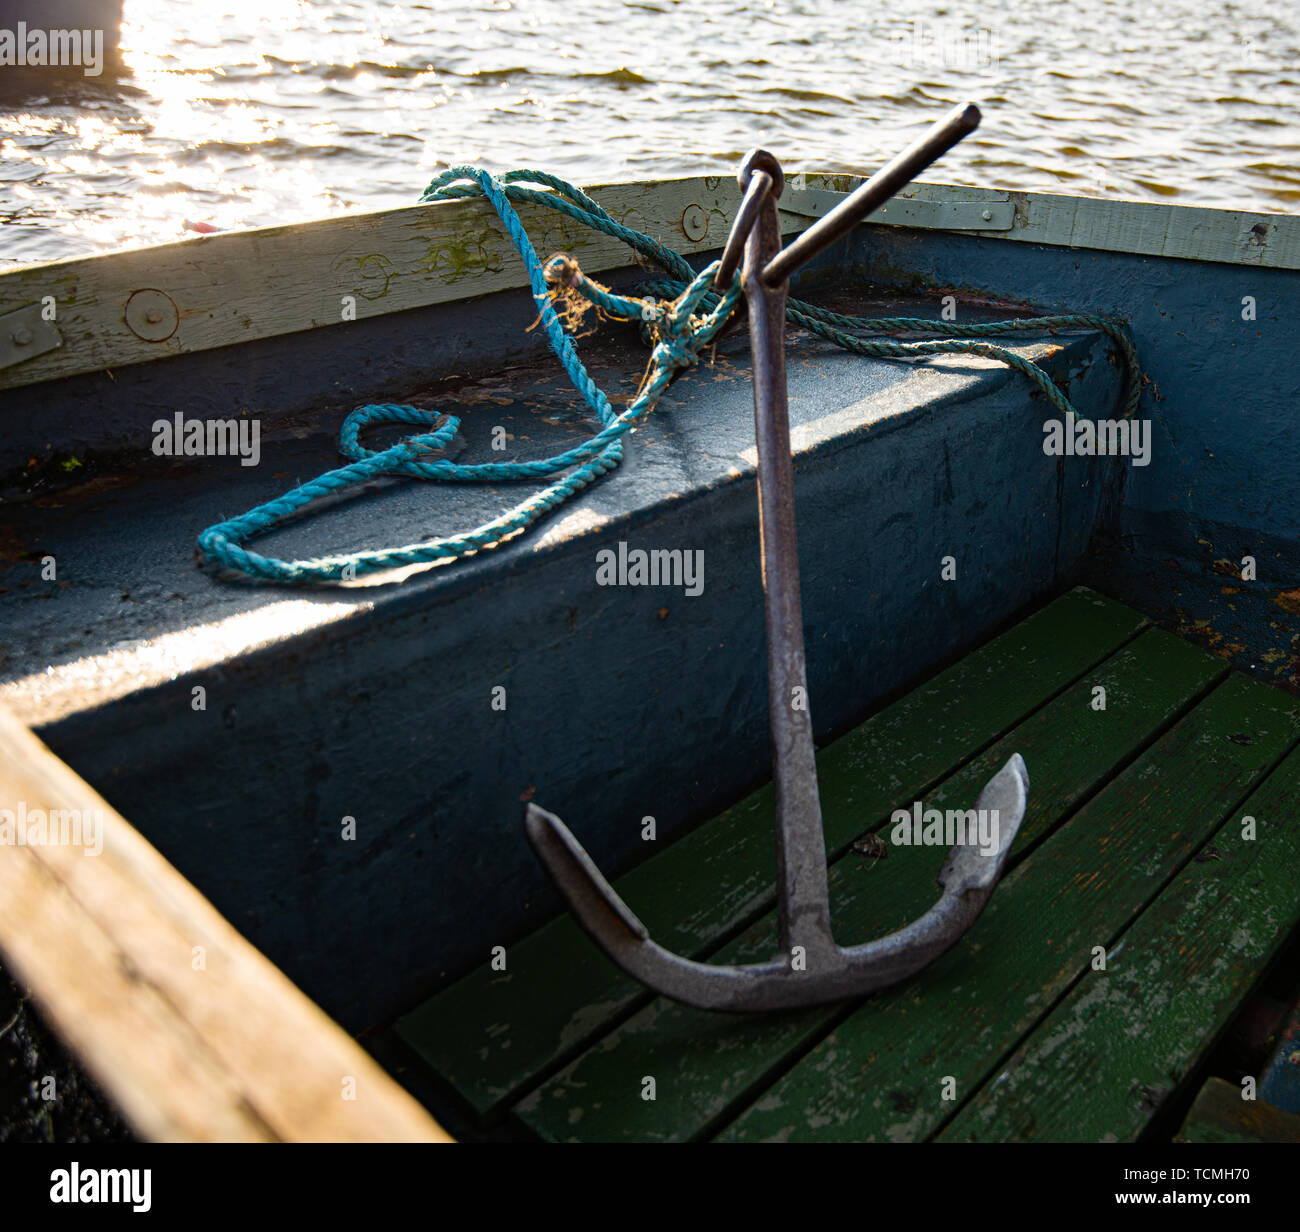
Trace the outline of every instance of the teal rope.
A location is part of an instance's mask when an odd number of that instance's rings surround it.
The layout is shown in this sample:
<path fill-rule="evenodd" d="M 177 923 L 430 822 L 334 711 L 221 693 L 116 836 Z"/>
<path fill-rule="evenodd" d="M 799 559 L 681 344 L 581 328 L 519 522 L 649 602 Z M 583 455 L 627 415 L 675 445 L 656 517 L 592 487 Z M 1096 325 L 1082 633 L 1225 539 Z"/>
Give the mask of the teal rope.
<path fill-rule="evenodd" d="M 1142 376 L 1135 347 L 1126 332 L 1109 318 L 1088 314 L 1066 314 L 963 325 L 923 318 L 866 318 L 846 316 L 790 298 L 787 303 L 787 318 L 855 354 L 878 358 L 905 358 L 944 353 L 973 353 L 1001 362 L 1026 376 L 1062 414 L 1075 409 L 1041 366 L 1006 348 L 978 340 L 1018 332 L 1051 332 L 1062 329 L 1092 329 L 1102 331 L 1114 341 L 1123 358 L 1125 373 L 1124 418 L 1134 415 L 1140 398 Z M 941 340 L 908 342 L 857 337 L 857 333 L 927 333 L 944 335 Z M 648 294 L 673 295 L 682 286 L 677 280 L 651 281 L 645 289 Z"/>
<path fill-rule="evenodd" d="M 340 453 L 351 461 L 241 515 L 205 529 L 198 538 L 200 552 L 209 561 L 259 579 L 292 583 L 342 581 L 400 566 L 461 557 L 497 546 L 520 532 L 622 462 L 624 435 L 648 415 L 678 370 L 694 364 L 733 314 L 741 293 L 739 276 L 722 296 L 711 288 L 717 261 L 697 274 L 681 255 L 617 221 L 580 189 L 544 172 L 520 169 L 496 177 L 477 167 L 451 167 L 431 183 L 420 199 L 425 202 L 480 196 L 489 200 L 523 261 L 548 340 L 574 386 L 597 416 L 601 429 L 580 444 L 546 459 L 465 465 L 427 457 L 445 449 L 459 429 L 459 419 L 397 404 L 373 404 L 351 411 L 340 429 Z M 368 482 L 382 474 L 445 482 L 483 483 L 550 478 L 551 483 L 501 515 L 469 531 L 389 548 L 293 561 L 264 556 L 243 545 L 324 496 Z M 1017 331 L 1091 327 L 1108 333 L 1126 358 L 1126 416 L 1137 409 L 1141 376 L 1132 342 L 1112 321 L 1089 315 L 1045 317 L 964 326 L 921 319 L 847 317 L 790 298 L 789 318 L 852 352 L 875 357 L 907 357 L 943 353 L 973 353 L 995 359 L 1026 375 L 1063 415 L 1073 407 L 1041 367 L 983 338 Z M 570 258 L 559 256 L 542 265 L 514 207 L 522 202 L 555 210 L 627 244 L 671 275 L 650 285 L 650 297 L 622 296 L 584 277 Z M 653 348 L 647 376 L 633 401 L 618 414 L 588 373 L 553 307 L 556 287 L 587 300 L 610 317 L 638 322 Z M 368 450 L 359 443 L 361 430 L 376 423 L 401 423 L 427 428 L 381 451 Z M 858 333 L 942 333 L 942 339 L 921 342 L 861 338 Z"/>

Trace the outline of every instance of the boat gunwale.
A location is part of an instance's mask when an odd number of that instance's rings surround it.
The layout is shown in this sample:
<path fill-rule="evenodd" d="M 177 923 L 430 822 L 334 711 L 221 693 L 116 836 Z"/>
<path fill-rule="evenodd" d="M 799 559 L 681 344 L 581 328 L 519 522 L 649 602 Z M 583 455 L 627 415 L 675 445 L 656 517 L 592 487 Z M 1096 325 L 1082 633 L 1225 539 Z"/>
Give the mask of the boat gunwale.
<path fill-rule="evenodd" d="M 464 198 L 200 236 L 162 244 L 25 265 L 0 272 L 0 315 L 31 308 L 53 295 L 62 345 L 0 369 L 0 391 L 69 377 L 345 323 L 338 307 L 349 296 L 360 320 L 527 286 L 527 279 L 487 201 Z M 973 237 L 1270 269 L 1300 269 L 1300 216 L 917 182 L 900 199 L 941 204 L 984 201 L 1014 204 L 1015 222 L 1010 230 L 958 230 Z M 717 249 L 740 197 L 730 176 L 693 176 L 595 185 L 589 190 L 614 216 L 689 255 Z M 536 206 L 524 206 L 520 213 L 541 248 L 574 250 L 589 274 L 624 268 L 631 262 L 624 244 Z M 175 307 L 175 326 L 167 337 L 151 341 L 134 332 L 127 313 L 130 297 L 143 290 L 165 293 Z M 809 172 L 793 177 L 785 198 L 792 205 L 802 191 L 849 191 L 862 180 L 855 175 Z M 863 224 L 924 232 L 952 230 L 911 216 L 902 223 L 874 221 Z M 806 215 L 782 212 L 783 231 L 794 233 L 808 224 Z"/>

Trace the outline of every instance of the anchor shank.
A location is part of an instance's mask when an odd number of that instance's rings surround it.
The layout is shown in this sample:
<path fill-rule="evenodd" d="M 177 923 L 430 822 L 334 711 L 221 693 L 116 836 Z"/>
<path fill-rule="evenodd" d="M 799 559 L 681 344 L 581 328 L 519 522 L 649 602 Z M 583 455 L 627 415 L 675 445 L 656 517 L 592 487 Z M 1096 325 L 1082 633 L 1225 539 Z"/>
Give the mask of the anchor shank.
<path fill-rule="evenodd" d="M 760 274 L 781 245 L 776 198 L 769 192 L 747 239 L 742 279 L 748 303 L 753 365 L 762 574 L 764 587 L 777 848 L 780 945 L 787 955 L 793 946 L 802 946 L 809 960 L 834 950 L 829 915 L 826 858 L 818 793 L 805 663 L 784 352 L 784 326 L 787 285 L 769 286 Z"/>

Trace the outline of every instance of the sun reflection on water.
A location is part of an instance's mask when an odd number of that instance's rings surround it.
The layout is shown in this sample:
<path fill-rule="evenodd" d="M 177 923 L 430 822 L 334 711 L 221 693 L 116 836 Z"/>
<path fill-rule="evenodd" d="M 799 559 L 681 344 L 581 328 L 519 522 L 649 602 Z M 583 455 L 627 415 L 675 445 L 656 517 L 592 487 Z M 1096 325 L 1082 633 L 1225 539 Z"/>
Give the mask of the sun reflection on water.
<path fill-rule="evenodd" d="M 64 82 L 0 101 L 0 220 L 0 260 L 31 260 L 183 237 L 186 219 L 227 227 L 268 224 L 411 202 L 432 172 L 456 162 L 483 161 L 496 168 L 540 165 L 583 183 L 719 170 L 759 139 L 791 166 L 866 171 L 947 104 L 969 95 L 985 105 L 986 126 L 944 161 L 941 178 L 953 183 L 1284 210 L 1300 200 L 1300 143 L 1294 127 L 1300 95 L 1300 10 L 1263 0 L 1170 0 L 1141 11 L 1119 0 L 990 0 L 964 16 L 940 0 L 882 0 L 868 9 L 838 0 L 637 0 L 434 0 L 419 6 L 396 0 L 125 0 L 122 78 Z"/>

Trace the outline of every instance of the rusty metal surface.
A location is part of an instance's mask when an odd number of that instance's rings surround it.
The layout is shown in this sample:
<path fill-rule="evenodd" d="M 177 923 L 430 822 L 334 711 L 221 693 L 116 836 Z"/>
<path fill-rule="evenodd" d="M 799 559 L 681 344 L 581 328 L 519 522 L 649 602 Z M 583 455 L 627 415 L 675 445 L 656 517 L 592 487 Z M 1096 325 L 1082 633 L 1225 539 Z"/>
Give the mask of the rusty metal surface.
<path fill-rule="evenodd" d="M 586 931 L 622 969 L 657 992 L 696 1007 L 737 1012 L 767 1012 L 820 1004 L 865 994 L 915 974 L 953 946 L 978 917 L 996 885 L 1025 812 L 1029 779 L 1022 758 L 1016 753 L 982 791 L 975 808 L 990 811 L 1000 821 L 993 851 L 958 844 L 940 873 L 943 896 L 921 919 L 886 937 L 857 947 L 841 948 L 832 936 L 826 861 L 807 682 L 785 365 L 785 307 L 790 273 L 842 235 L 979 123 L 979 111 L 972 106 L 956 109 L 783 252 L 777 202 L 784 178 L 773 155 L 760 149 L 749 153 L 738 176 L 745 198 L 724 251 L 722 271 L 734 262 L 740 234 L 744 236 L 743 284 L 748 306 L 757 457 L 760 540 L 768 665 L 768 694 L 776 823 L 779 953 L 767 963 L 742 966 L 711 965 L 684 958 L 658 945 L 559 818 L 530 802 L 524 815 L 527 836 Z"/>

